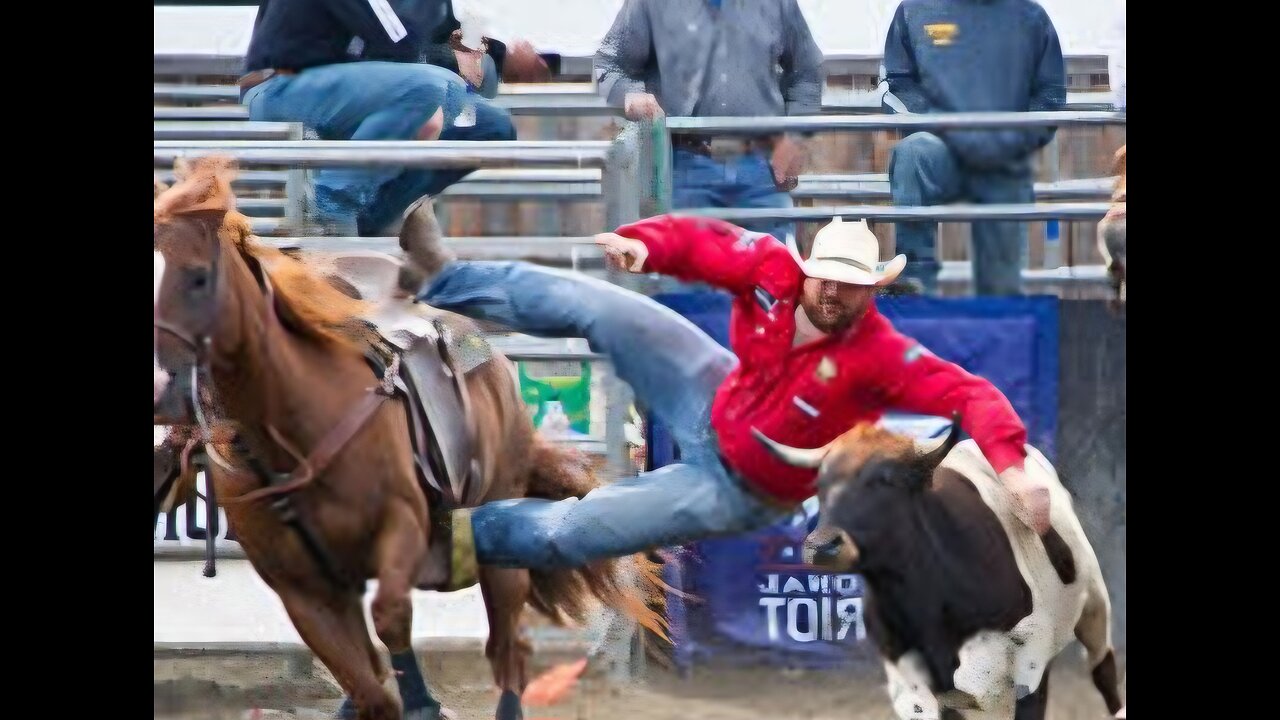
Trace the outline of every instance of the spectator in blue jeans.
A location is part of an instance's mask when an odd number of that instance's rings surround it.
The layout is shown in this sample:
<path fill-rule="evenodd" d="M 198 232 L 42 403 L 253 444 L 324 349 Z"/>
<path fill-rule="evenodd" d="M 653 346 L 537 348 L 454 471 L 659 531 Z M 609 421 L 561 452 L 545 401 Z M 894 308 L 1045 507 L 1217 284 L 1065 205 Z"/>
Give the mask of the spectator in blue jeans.
<path fill-rule="evenodd" d="M 665 113 L 674 116 L 771 116 L 816 114 L 820 112 L 822 55 L 795 0 L 760 0 L 748 3 L 717 0 L 688 0 L 676 3 L 660 0 L 625 0 L 594 61 L 600 92 L 632 120 L 653 119 Z M 790 194 L 806 155 L 804 138 L 792 136 L 723 137 L 676 135 L 673 139 L 672 205 L 674 209 L 711 207 L 791 208 Z M 785 240 L 790 223 L 737 223 Z"/>
<path fill-rule="evenodd" d="M 889 112 L 924 113 L 1057 110 L 1065 104 L 1065 67 L 1057 33 L 1045 9 L 1031 0 L 902 0 L 887 33 L 884 55 L 884 73 L 888 88 L 883 101 Z M 1017 204 L 1034 202 L 1032 155 L 1053 140 L 1055 127 L 1017 129 L 917 132 L 902 139 L 892 151 L 889 173 L 893 203 L 899 206 L 922 206 L 967 201 L 984 204 Z M 1021 295 L 1021 272 L 1026 263 L 1026 224 L 1006 221 L 985 221 L 972 223 L 974 290 L 977 295 Z M 930 295 L 935 292 L 940 264 L 936 257 L 936 223 L 899 222 L 896 231 L 897 250 L 909 259 L 904 279 Z"/>
<path fill-rule="evenodd" d="M 438 28 L 453 19 L 449 0 L 263 0 L 246 57 L 246 75 L 240 79 L 241 99 L 252 120 L 302 123 L 327 140 L 512 140 L 516 135 L 508 114 L 488 101 L 452 70 L 423 63 Z M 376 168 L 327 168 L 316 171 L 311 213 L 326 234 L 370 236 L 394 234 L 407 207 L 424 196 L 434 196 L 472 171 L 468 168 L 444 169 L 382 167 Z"/>

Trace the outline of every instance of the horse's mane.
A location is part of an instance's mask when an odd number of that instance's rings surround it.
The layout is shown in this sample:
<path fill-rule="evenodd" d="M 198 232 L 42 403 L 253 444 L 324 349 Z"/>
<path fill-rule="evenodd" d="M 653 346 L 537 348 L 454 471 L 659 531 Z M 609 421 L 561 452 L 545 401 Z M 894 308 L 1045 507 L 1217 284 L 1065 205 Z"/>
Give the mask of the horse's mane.
<path fill-rule="evenodd" d="M 244 256 L 256 260 L 270 278 L 278 301 L 287 314 L 292 326 L 301 334 L 319 341 L 359 350 L 372 338 L 371 331 L 361 317 L 369 307 L 368 303 L 351 298 L 333 286 L 307 264 L 259 242 L 252 232 L 249 219 L 235 210 L 235 198 L 230 186 L 235 174 L 234 161 L 227 157 L 216 156 L 199 158 L 189 163 L 175 162 L 176 183 L 155 196 L 154 222 L 159 225 L 183 214 L 205 211 L 225 212 L 218 233 L 220 241 L 231 244 Z"/>

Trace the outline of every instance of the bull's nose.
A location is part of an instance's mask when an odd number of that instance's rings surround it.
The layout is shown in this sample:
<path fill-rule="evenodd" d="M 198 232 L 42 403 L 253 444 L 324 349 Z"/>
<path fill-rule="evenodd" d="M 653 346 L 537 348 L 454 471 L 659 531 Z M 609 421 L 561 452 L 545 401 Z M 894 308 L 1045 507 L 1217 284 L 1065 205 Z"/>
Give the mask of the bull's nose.
<path fill-rule="evenodd" d="M 837 557 L 844 542 L 842 535 L 836 535 L 834 538 L 816 548 L 815 551 L 815 558 L 822 560 L 830 560 Z"/>
<path fill-rule="evenodd" d="M 845 531 L 837 530 L 820 533 L 816 536 L 811 536 L 805 544 L 804 553 L 806 563 L 834 569 L 843 569 L 851 567 L 858 562 L 859 551 L 852 539 Z"/>

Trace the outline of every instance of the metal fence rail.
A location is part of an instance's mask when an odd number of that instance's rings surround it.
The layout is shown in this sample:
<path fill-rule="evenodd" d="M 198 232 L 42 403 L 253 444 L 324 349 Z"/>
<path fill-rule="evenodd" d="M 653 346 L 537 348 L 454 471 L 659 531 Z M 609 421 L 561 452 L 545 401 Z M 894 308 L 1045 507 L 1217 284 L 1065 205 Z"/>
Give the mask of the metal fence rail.
<path fill-rule="evenodd" d="M 865 205 L 776 208 L 710 208 L 680 211 L 737 222 L 752 221 L 824 221 L 836 216 L 885 222 L 896 222 L 925 220 L 932 221 L 968 222 L 986 220 L 1030 221 L 1041 220 L 1097 220 L 1104 216 L 1111 205 L 1107 203 L 1037 203 L 1031 204 L 941 205 L 929 206 L 881 206 Z"/>
<path fill-rule="evenodd" d="M 981 129 L 1054 127 L 1066 125 L 1106 125 L 1127 124 L 1124 113 L 1089 111 L 1046 111 L 1042 112 L 984 112 L 876 115 L 828 115 L 773 117 L 669 117 L 665 122 L 667 131 L 690 134 L 774 134 L 784 132 L 859 131 L 899 129 Z"/>
<path fill-rule="evenodd" d="M 438 168 L 498 168 L 542 166 L 562 166 L 582 168 L 603 167 L 611 144 L 606 141 L 563 142 L 559 141 L 334 141 L 312 140 L 279 141 L 215 140 L 153 140 L 155 164 L 171 164 L 176 158 L 215 154 L 231 156 L 244 166 L 337 167 L 369 167 L 384 166 Z"/>

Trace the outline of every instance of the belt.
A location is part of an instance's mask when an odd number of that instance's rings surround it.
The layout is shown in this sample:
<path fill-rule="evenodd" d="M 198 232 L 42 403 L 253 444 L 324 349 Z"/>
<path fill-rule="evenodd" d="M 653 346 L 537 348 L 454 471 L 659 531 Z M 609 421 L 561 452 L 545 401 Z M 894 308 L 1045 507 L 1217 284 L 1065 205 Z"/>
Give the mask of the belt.
<path fill-rule="evenodd" d="M 249 90 L 276 76 L 289 76 L 298 74 L 295 70 L 279 69 L 263 69 L 250 72 L 241 77 L 237 82 L 240 92 L 241 101 Z"/>
<path fill-rule="evenodd" d="M 693 135 L 677 135 L 672 137 L 672 147 L 714 158 L 719 158 L 739 156 L 758 151 L 768 152 L 772 150 L 773 143 L 772 138 L 747 138 L 719 137 L 711 138 Z"/>
<path fill-rule="evenodd" d="M 782 500 L 765 492 L 736 470 L 733 467 L 721 453 L 717 452 L 718 459 L 728 475 L 735 481 L 749 494 L 763 504 L 772 508 L 786 512 L 793 512 L 799 504 Z"/>

